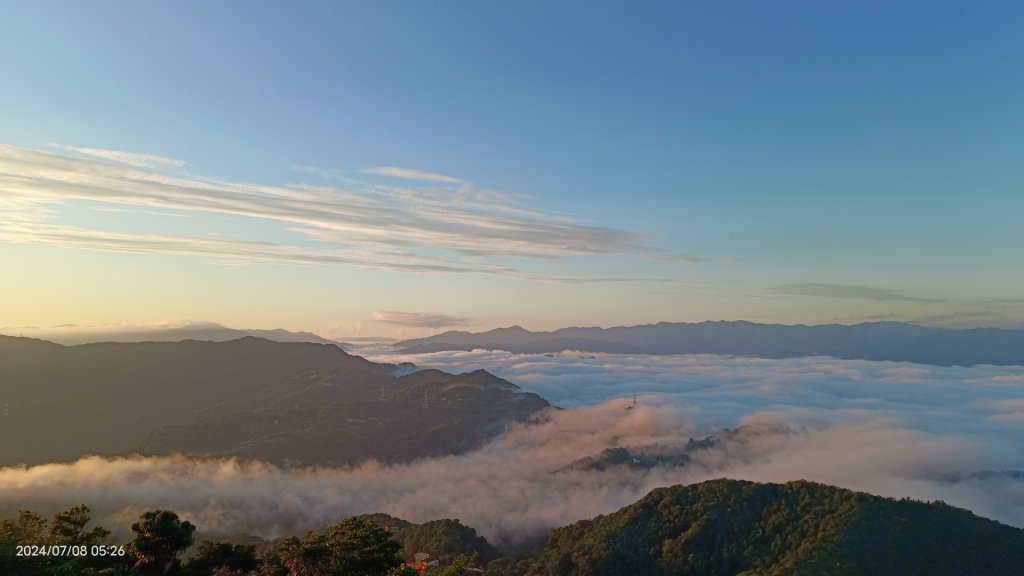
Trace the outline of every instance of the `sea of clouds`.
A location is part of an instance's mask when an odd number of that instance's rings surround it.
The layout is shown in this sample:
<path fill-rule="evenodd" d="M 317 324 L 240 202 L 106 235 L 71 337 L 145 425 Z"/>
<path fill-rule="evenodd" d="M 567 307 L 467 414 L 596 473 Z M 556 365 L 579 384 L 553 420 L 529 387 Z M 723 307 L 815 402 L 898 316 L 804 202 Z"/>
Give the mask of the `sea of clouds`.
<path fill-rule="evenodd" d="M 1019 367 L 941 367 L 825 358 L 761 359 L 707 355 L 663 356 L 564 353 L 552 355 L 517 355 L 496 350 L 412 355 L 379 354 L 372 359 L 459 372 L 486 369 L 560 406 L 536 424 L 511 427 L 504 435 L 470 453 L 389 466 L 373 462 L 346 468 L 283 469 L 261 463 L 182 458 L 87 458 L 71 463 L 0 469 L 0 511 L 28 508 L 48 513 L 84 502 L 96 511 L 99 523 L 122 533 L 141 512 L 160 507 L 174 510 L 208 532 L 243 532 L 271 538 L 333 523 L 348 515 L 382 511 L 416 522 L 455 517 L 498 544 L 513 544 L 538 537 L 552 527 L 614 511 L 657 487 L 723 477 L 772 482 L 806 479 L 887 496 L 946 501 L 1008 524 L 1024 528 L 1024 482 L 1021 475 L 974 473 L 1024 469 L 1024 371 Z M 714 433 L 721 439 L 711 448 L 691 452 L 688 465 L 647 468 L 614 467 L 599 471 L 566 466 L 615 446 L 647 451 L 676 447 Z"/>

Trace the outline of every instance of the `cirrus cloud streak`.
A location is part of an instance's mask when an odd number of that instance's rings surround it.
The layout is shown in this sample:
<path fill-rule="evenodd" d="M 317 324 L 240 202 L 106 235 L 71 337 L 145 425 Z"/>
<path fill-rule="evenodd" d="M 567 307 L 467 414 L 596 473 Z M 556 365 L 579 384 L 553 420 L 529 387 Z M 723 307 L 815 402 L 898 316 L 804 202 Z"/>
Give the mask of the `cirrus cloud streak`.
<path fill-rule="evenodd" d="M 461 326 L 469 323 L 469 319 L 450 315 L 416 312 L 390 311 L 375 311 L 372 319 L 377 322 L 408 327 L 427 328 L 439 328 L 451 326 Z"/>
<path fill-rule="evenodd" d="M 880 301 L 896 301 L 926 303 L 936 302 L 936 300 L 908 295 L 896 290 L 860 285 L 834 284 L 826 283 L 798 283 L 775 286 L 768 290 L 775 293 L 788 295 L 871 300 Z"/>
<path fill-rule="evenodd" d="M 340 264 L 399 270 L 462 271 L 516 275 L 529 279 L 538 275 L 522 273 L 498 259 L 552 259 L 581 256 L 631 255 L 654 259 L 671 259 L 675 256 L 652 246 L 644 235 L 614 228 L 583 224 L 557 215 L 550 215 L 524 208 L 499 192 L 478 189 L 450 177 L 425 178 L 435 187 L 389 187 L 361 184 L 352 189 L 307 185 L 269 186 L 161 173 L 148 168 L 178 166 L 177 161 L 121 152 L 62 146 L 78 155 L 64 155 L 0 145 L 0 186 L 5 192 L 3 241 L 51 244 L 74 248 L 194 254 L 222 261 Z M 301 238 L 293 245 L 274 245 L 257 240 L 210 242 L 208 235 L 221 232 L 214 228 L 190 239 L 83 227 L 74 223 L 58 222 L 51 210 L 74 200 L 92 207 L 172 210 L 187 214 L 225 215 L 275 224 Z M 123 167 L 100 161 L 97 157 L 129 164 Z"/>

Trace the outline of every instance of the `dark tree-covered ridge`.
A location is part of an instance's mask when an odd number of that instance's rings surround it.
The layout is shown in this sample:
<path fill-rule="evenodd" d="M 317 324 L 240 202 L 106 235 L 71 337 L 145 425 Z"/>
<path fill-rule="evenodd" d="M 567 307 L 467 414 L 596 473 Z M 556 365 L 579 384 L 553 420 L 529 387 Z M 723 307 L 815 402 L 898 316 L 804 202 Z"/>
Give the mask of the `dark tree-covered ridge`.
<path fill-rule="evenodd" d="M 730 480 L 717 480 L 694 485 L 658 489 L 636 503 L 617 512 L 557 529 L 529 571 L 529 576 L 599 576 L 609 574 L 628 574 L 636 576 L 715 576 L 916 575 L 953 576 L 965 575 L 1018 576 L 1024 563 L 1024 532 L 940 503 L 894 500 L 804 481 L 779 485 Z"/>
<path fill-rule="evenodd" d="M 68 461 L 92 454 L 104 456 L 184 454 L 194 456 L 256 459 L 284 465 L 348 465 L 371 458 L 390 463 L 469 450 L 502 432 L 507 423 L 526 420 L 549 405 L 546 401 L 484 371 L 454 375 L 430 369 L 396 376 L 397 365 L 374 363 L 326 344 L 273 342 L 252 337 L 226 342 L 160 342 L 91 344 L 67 347 L 39 340 L 0 336 L 0 404 L 6 407 L 0 422 L 0 438 L 20 438 L 19 442 L 0 443 L 0 466 Z"/>

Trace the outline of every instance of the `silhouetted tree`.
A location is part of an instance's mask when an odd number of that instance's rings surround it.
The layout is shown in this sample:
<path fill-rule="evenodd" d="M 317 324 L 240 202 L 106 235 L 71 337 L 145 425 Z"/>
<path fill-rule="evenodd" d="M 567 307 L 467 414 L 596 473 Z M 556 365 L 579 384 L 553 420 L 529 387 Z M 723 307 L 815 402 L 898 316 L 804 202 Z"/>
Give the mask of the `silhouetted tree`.
<path fill-rule="evenodd" d="M 93 553 L 91 547 L 102 544 L 111 532 L 102 527 L 85 528 L 91 521 L 91 510 L 83 504 L 55 514 L 50 524 L 48 540 L 51 544 L 88 547 L 88 552 L 52 558 L 50 574 L 54 576 L 66 574 L 70 576 L 98 573 L 102 570 L 112 571 L 119 567 L 128 567 L 130 563 L 127 558 L 115 554 L 103 555 Z"/>
<path fill-rule="evenodd" d="M 220 571 L 229 573 L 234 572 L 245 574 L 257 569 L 259 562 L 256 557 L 255 546 L 249 545 L 234 545 L 227 543 L 219 543 L 205 540 L 199 546 L 195 557 L 188 561 L 183 572 L 188 576 L 212 576 Z"/>
<path fill-rule="evenodd" d="M 14 541 L 23 544 L 42 544 L 45 539 L 45 529 L 47 521 L 34 512 L 27 510 L 20 510 L 17 520 L 5 519 L 0 523 L 0 537 Z"/>
<path fill-rule="evenodd" d="M 101 543 L 111 532 L 101 527 L 95 527 L 90 530 L 86 531 L 85 527 L 91 520 L 91 510 L 84 504 L 59 513 L 54 516 L 49 529 L 50 541 L 55 544 L 74 545 L 92 545 Z"/>
<path fill-rule="evenodd" d="M 139 574 L 167 574 L 173 572 L 178 563 L 177 556 L 194 542 L 195 526 L 188 522 L 182 522 L 174 512 L 163 510 L 157 510 L 144 513 L 136 523 L 132 524 L 131 528 L 135 535 L 129 546 L 129 552 L 135 560 L 135 567 Z"/>
<path fill-rule="evenodd" d="M 36 513 L 22 509 L 16 519 L 5 518 L 0 523 L 0 574 L 14 574 L 28 576 L 33 576 L 45 574 L 47 563 L 45 558 L 37 556 L 16 556 L 18 545 L 44 544 L 46 537 L 45 529 L 47 521 Z"/>
<path fill-rule="evenodd" d="M 284 539 L 281 548 L 281 563 L 288 569 L 291 576 L 329 576 L 331 568 L 331 558 L 325 534 L 309 531 L 301 540 L 294 536 Z"/>
<path fill-rule="evenodd" d="M 398 543 L 391 539 L 391 534 L 369 519 L 355 516 L 329 528 L 323 533 L 309 532 L 301 539 L 292 537 L 285 540 L 281 548 L 281 562 L 296 576 L 386 576 L 399 573 L 400 560 L 396 554 L 400 547 Z"/>
<path fill-rule="evenodd" d="M 0 575 L 35 576 L 80 576 L 86 574 L 96 574 L 101 570 L 109 570 L 112 574 L 123 559 L 115 556 L 92 555 L 89 546 L 101 543 L 110 532 L 98 526 L 86 531 L 86 525 L 92 520 L 88 507 L 81 505 L 56 514 L 50 524 L 36 513 L 26 510 L 21 511 L 16 519 L 0 519 Z M 82 546 L 86 549 L 60 554 L 18 555 L 18 546 L 50 546 Z"/>

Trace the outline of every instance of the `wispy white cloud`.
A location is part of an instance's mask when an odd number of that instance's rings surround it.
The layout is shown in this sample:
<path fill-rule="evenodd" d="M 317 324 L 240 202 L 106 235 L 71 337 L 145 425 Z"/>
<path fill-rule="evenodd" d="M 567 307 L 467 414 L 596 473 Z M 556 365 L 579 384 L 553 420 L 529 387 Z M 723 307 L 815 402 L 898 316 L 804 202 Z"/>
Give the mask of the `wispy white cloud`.
<path fill-rule="evenodd" d="M 573 285 L 594 283 L 594 284 L 617 283 L 634 283 L 638 282 L 649 283 L 674 283 L 677 281 L 670 278 L 648 277 L 618 277 L 610 276 L 598 277 L 594 276 L 586 277 L 571 277 L 541 276 L 523 275 L 523 277 L 536 281 L 554 284 L 562 284 Z"/>
<path fill-rule="evenodd" d="M 338 250 L 313 250 L 295 246 L 264 242 L 211 237 L 198 237 L 110 232 L 66 226 L 20 222 L 10 222 L 0 230 L 0 241 L 18 243 L 47 245 L 68 248 L 148 254 L 173 254 L 206 257 L 225 264 L 244 264 L 249 263 L 307 265 L 349 265 L 403 272 L 488 273 L 504 273 L 509 269 L 496 265 L 465 266 L 427 257 L 404 257 L 391 251 L 390 258 L 381 258 L 379 252 L 367 253 Z"/>
<path fill-rule="evenodd" d="M 400 167 L 374 167 L 360 170 L 365 173 L 406 180 L 429 182 L 435 182 L 449 184 L 462 184 L 466 182 L 454 177 L 432 172 Z"/>
<path fill-rule="evenodd" d="M 908 295 L 896 290 L 859 285 L 820 283 L 797 283 L 777 286 L 768 289 L 773 292 L 788 295 L 874 300 L 879 301 L 899 301 L 925 303 L 937 302 L 936 300 Z"/>
<path fill-rule="evenodd" d="M 152 169 L 177 168 L 184 166 L 185 162 L 181 160 L 162 156 L 147 154 L 95 148 L 71 146 L 51 143 L 51 147 L 84 155 L 99 158 L 133 166 Z"/>
<path fill-rule="evenodd" d="M 673 256 L 651 246 L 646 236 L 625 230 L 582 224 L 561 216 L 545 214 L 516 204 L 512 196 L 461 184 L 452 188 L 424 188 L 364 186 L 352 190 L 304 185 L 279 187 L 164 174 L 136 168 L 117 166 L 87 158 L 54 154 L 9 146 L 0 146 L 0 182 L 7 204 L 47 209 L 72 201 L 85 201 L 117 208 L 173 210 L 180 214 L 223 214 L 275 222 L 313 242 L 325 245 L 324 250 L 249 240 L 213 240 L 214 229 L 193 238 L 135 234 L 57 224 L 40 211 L 35 219 L 14 216 L 3 231 L 4 241 L 43 243 L 75 248 L 192 254 L 230 262 L 271 262 L 367 266 L 395 270 L 448 272 L 453 271 L 512 274 L 521 272 L 495 258 L 552 259 L 573 256 L 632 255 L 656 260 Z"/>
<path fill-rule="evenodd" d="M 175 218 L 186 218 L 190 217 L 189 214 L 178 213 L 166 211 L 146 210 L 99 205 L 90 206 L 90 209 L 98 212 L 121 213 L 126 213 L 145 214 L 162 217 Z"/>
<path fill-rule="evenodd" d="M 5 215 L 8 219 L 23 222 L 45 222 L 53 219 L 56 215 L 55 211 L 49 206 L 47 201 L 43 199 L 21 198 L 14 196 L 0 197 L 0 215 Z"/>
<path fill-rule="evenodd" d="M 428 328 L 439 328 L 465 325 L 470 321 L 466 318 L 441 314 L 414 312 L 392 311 L 374 311 L 373 316 L 373 321 L 407 327 Z"/>

